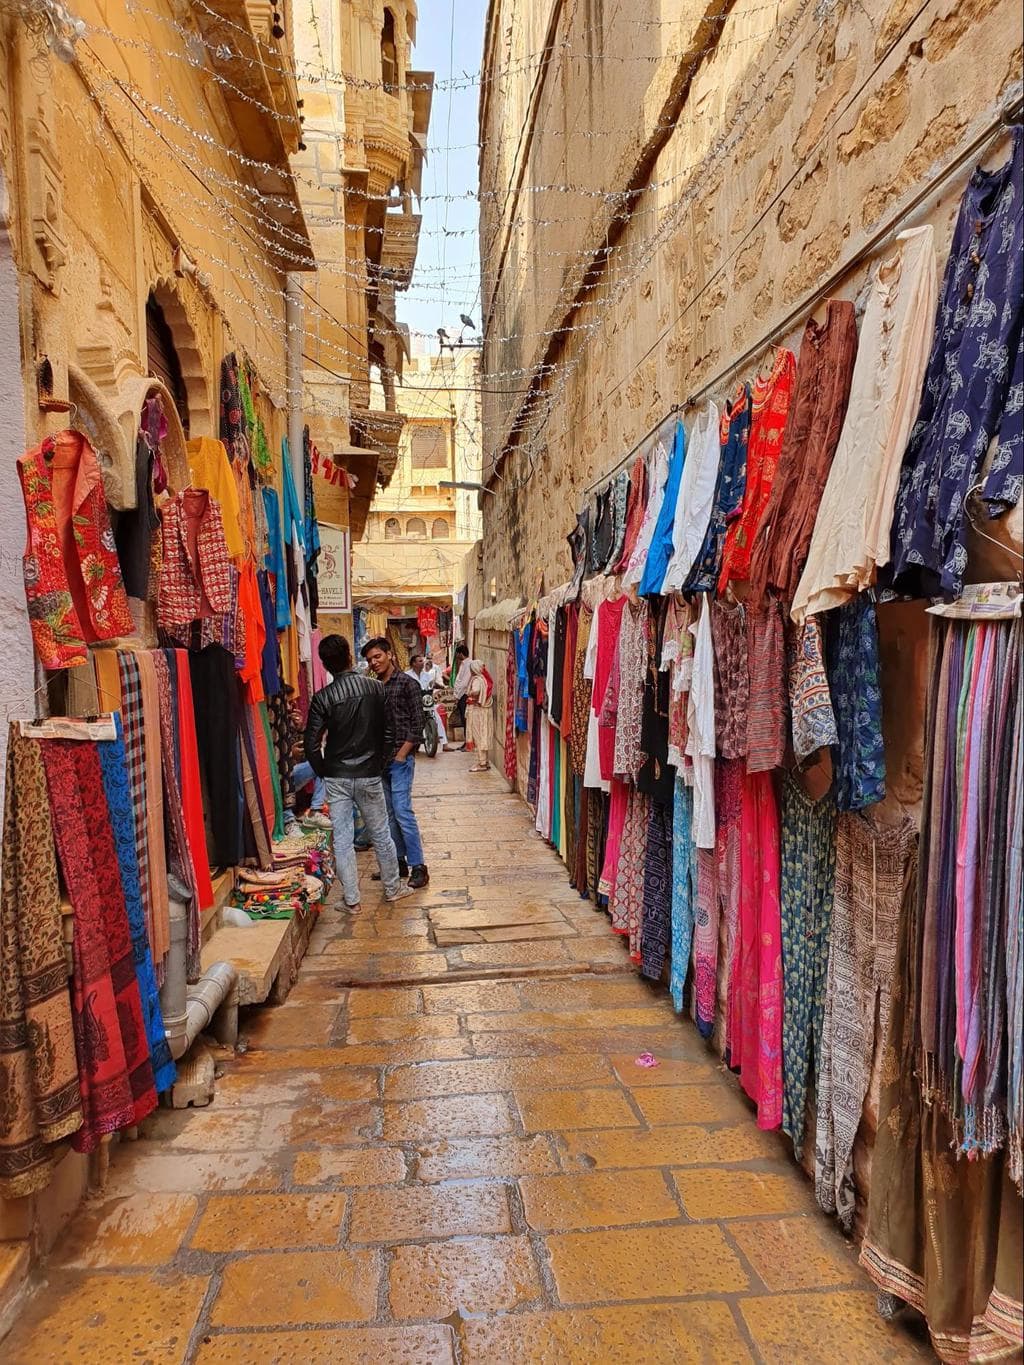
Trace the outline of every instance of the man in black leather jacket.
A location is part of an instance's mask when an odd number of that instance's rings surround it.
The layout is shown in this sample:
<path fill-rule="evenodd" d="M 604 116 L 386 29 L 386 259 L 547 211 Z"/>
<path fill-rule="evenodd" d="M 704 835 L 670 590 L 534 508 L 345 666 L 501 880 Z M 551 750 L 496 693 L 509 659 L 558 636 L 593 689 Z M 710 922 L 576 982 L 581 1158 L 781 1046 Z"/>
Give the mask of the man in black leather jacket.
<path fill-rule="evenodd" d="M 334 851 L 347 909 L 355 910 L 360 902 L 358 872 L 353 842 L 353 808 L 358 808 L 377 857 L 386 899 L 392 902 L 410 893 L 400 880 L 398 859 L 390 827 L 381 775 L 395 747 L 389 724 L 383 684 L 352 670 L 352 649 L 344 637 L 330 634 L 319 643 L 320 658 L 333 680 L 312 698 L 304 738 L 305 754 L 315 773 L 324 778 L 334 837 Z"/>

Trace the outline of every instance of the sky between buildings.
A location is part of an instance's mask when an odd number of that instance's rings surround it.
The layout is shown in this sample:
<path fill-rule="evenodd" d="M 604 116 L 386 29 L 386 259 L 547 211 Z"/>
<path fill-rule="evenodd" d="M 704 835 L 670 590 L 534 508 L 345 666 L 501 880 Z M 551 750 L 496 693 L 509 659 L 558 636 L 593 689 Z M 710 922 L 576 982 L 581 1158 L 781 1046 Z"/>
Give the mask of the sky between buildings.
<path fill-rule="evenodd" d="M 410 326 L 414 353 L 437 353 L 437 327 L 444 327 L 454 341 L 462 330 L 458 315 L 464 312 L 481 326 L 478 269 L 478 205 L 475 197 L 478 174 L 478 109 L 484 21 L 488 0 L 419 0 L 417 37 L 412 56 L 414 69 L 432 71 L 443 88 L 434 92 L 428 139 L 428 161 L 423 180 L 422 226 L 415 275 L 409 292 L 398 296 L 398 319 Z M 443 87 L 453 79 L 458 88 Z M 466 330 L 467 341 L 476 334 Z"/>

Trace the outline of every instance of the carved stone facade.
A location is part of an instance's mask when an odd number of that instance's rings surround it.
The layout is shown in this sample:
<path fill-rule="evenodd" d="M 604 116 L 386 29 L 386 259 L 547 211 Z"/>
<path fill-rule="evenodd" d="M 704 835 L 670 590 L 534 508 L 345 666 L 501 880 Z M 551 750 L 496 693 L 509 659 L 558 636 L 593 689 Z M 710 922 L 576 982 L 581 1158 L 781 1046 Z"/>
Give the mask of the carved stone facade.
<path fill-rule="evenodd" d="M 73 420 L 89 432 L 100 454 L 108 500 L 116 510 L 135 505 L 135 438 L 141 404 L 150 392 L 163 391 L 171 429 L 167 448 L 173 478 L 186 479 L 184 432 L 171 395 L 151 373 L 147 334 L 146 305 L 155 301 L 168 328 L 181 372 L 190 435 L 217 434 L 220 360 L 230 349 L 247 352 L 267 394 L 264 414 L 276 446 L 284 429 L 285 361 L 284 272 L 313 267 L 288 157 L 300 139 L 295 82 L 279 76 L 291 63 L 289 40 L 254 31 L 244 0 L 219 0 L 210 8 L 160 2 L 148 19 L 125 12 L 117 21 L 88 2 L 75 11 L 96 33 L 70 66 L 39 50 L 29 33 L 4 20 L 0 106 L 0 161 L 9 187 L 11 249 L 21 289 L 21 386 L 29 441 Z M 248 57 L 245 91 L 204 74 L 189 58 L 193 50 L 204 51 L 217 24 Z M 108 23 L 123 24 L 125 45 L 103 34 Z M 174 114 L 189 109 L 194 127 Z M 129 51 L 140 59 L 123 65 Z"/>
<path fill-rule="evenodd" d="M 396 318 L 395 293 L 409 287 L 416 256 L 420 219 L 412 209 L 413 196 L 419 192 L 433 76 L 410 69 L 417 14 L 415 0 L 315 0 L 297 15 L 296 43 L 300 59 L 304 148 L 292 159 L 300 180 L 304 210 L 320 268 L 306 299 L 305 389 L 314 441 L 359 478 L 351 506 L 354 539 L 361 534 L 376 487 L 386 486 L 394 470 L 402 423 L 395 390 L 408 354 L 408 337 Z M 371 408 L 371 377 L 378 387 L 383 405 Z"/>

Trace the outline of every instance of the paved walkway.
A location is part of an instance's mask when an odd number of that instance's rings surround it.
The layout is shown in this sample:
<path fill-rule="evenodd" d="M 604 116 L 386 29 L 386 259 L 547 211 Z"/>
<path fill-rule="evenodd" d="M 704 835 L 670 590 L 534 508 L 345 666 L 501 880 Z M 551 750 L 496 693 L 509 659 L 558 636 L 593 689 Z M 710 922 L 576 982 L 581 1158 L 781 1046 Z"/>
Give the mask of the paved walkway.
<path fill-rule="evenodd" d="M 289 1003 L 249 1015 L 247 1054 L 229 1060 L 210 1109 L 157 1115 L 145 1139 L 115 1151 L 108 1190 L 81 1211 L 1 1356 L 9 1365 L 120 1362 L 216 1365 L 505 1362 L 887 1362 L 930 1358 L 903 1330 L 878 1320 L 873 1292 L 775 1136 L 758 1133 L 745 1100 L 688 1023 L 675 1020 L 666 993 L 637 979 L 605 918 L 571 892 L 557 857 L 533 833 L 525 807 L 493 776 L 469 776 L 467 755 L 453 753 L 421 763 L 417 792 L 433 877 L 430 890 L 387 908 L 364 863 L 365 908 L 356 919 L 326 910 Z M 660 1058 L 652 1070 L 635 1064 L 643 1050 Z"/>

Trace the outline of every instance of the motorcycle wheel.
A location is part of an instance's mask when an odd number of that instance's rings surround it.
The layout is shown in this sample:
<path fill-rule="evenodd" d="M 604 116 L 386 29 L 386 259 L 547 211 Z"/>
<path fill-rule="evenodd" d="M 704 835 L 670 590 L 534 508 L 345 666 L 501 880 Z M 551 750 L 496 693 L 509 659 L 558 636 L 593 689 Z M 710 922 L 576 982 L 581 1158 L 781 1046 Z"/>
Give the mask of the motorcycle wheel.
<path fill-rule="evenodd" d="M 438 749 L 439 735 L 435 716 L 431 713 L 426 718 L 424 724 L 424 751 L 427 756 L 432 758 L 436 756 Z"/>

